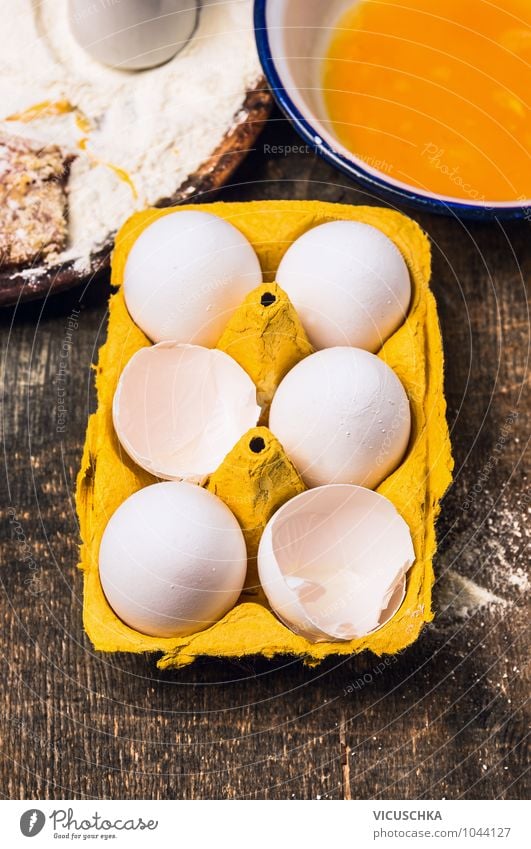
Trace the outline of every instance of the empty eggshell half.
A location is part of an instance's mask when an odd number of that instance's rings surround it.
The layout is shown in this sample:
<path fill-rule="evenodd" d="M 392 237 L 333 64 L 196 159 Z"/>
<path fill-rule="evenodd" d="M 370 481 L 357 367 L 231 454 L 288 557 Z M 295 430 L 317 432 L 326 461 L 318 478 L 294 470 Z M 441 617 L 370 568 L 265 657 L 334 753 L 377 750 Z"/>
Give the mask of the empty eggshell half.
<path fill-rule="evenodd" d="M 408 526 L 388 499 L 366 488 L 349 485 L 328 485 L 306 491 L 289 501 L 274 514 L 264 530 L 258 551 L 258 567 L 261 584 L 273 610 L 287 627 L 313 641 L 348 640 L 362 637 L 385 625 L 398 610 L 404 598 L 406 574 L 416 558 Z"/>
<path fill-rule="evenodd" d="M 272 401 L 268 425 L 309 487 L 332 483 L 349 483 L 374 488 L 396 468 L 404 455 L 410 435 L 410 406 L 405 390 L 395 372 L 374 354 L 357 348 L 337 347 L 319 351 L 303 359 L 282 380 Z"/>
<path fill-rule="evenodd" d="M 107 600 L 119 618 L 132 628 L 142 633 L 158 637 L 171 637 L 189 634 L 208 627 L 221 618 L 237 601 L 244 583 L 247 563 L 245 541 L 238 523 L 230 510 L 219 498 L 202 488 L 185 482 L 165 482 L 151 485 L 136 492 L 120 505 L 111 517 L 103 534 L 99 551 L 99 571 L 102 588 Z"/>
<path fill-rule="evenodd" d="M 258 258 L 252 246 L 239 230 L 227 221 L 211 213 L 181 210 L 159 218 L 142 231 L 130 250 L 124 270 L 123 290 L 127 307 L 132 318 L 148 337 L 155 342 L 170 340 L 214 347 L 231 315 L 249 292 L 262 282 L 262 274 Z"/>
<path fill-rule="evenodd" d="M 349 345 L 376 352 L 405 319 L 411 296 L 411 284 L 408 268 L 401 253 L 392 241 L 376 227 L 357 221 L 332 221 L 312 228 L 301 236 L 288 248 L 278 268 L 277 281 L 287 294 L 294 306 L 313 346 L 318 349 L 335 346 Z"/>
<path fill-rule="evenodd" d="M 142 348 L 134 354 L 122 373 L 113 399 L 113 422 L 119 441 L 129 456 L 141 467 L 157 477 L 169 480 L 185 480 L 200 483 L 215 470 L 242 435 L 259 421 L 260 409 L 256 401 L 256 388 L 246 372 L 228 355 L 218 350 L 169 342 L 163 342 L 151 347 Z"/>

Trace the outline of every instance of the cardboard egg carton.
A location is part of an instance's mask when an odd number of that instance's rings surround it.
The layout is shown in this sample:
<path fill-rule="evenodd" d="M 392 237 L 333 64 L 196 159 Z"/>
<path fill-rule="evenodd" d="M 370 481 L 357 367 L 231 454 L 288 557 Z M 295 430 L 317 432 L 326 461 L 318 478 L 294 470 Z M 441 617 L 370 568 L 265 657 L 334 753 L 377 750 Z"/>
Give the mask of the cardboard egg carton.
<path fill-rule="evenodd" d="M 297 237 L 316 225 L 335 220 L 355 220 L 376 226 L 396 244 L 408 266 L 412 283 L 412 298 L 405 323 L 387 340 L 378 355 L 391 366 L 404 385 L 411 405 L 412 427 L 409 447 L 399 467 L 376 490 L 391 500 L 411 530 L 416 559 L 408 574 L 405 601 L 390 622 L 376 632 L 352 641 L 313 643 L 286 628 L 270 610 L 256 579 L 256 551 L 262 526 L 280 505 L 305 487 L 274 435 L 263 426 L 246 433 L 205 485 L 228 503 L 242 525 L 249 552 L 249 576 L 239 603 L 211 628 L 184 637 L 158 638 L 138 633 L 123 623 L 108 605 L 99 581 L 98 554 L 102 534 L 111 515 L 132 493 L 156 480 L 127 457 L 119 445 L 112 423 L 112 400 L 121 371 L 134 353 L 151 342 L 133 322 L 126 308 L 121 286 L 127 254 L 140 233 L 157 218 L 175 212 L 175 208 L 153 209 L 133 215 L 118 233 L 112 263 L 112 283 L 118 290 L 110 298 L 107 342 L 101 347 L 96 372 L 98 408 L 89 421 L 76 496 L 82 541 L 80 566 L 84 574 L 84 627 L 95 648 L 100 651 L 153 652 L 164 653 L 157 663 L 161 668 L 189 665 L 197 656 L 238 657 L 259 654 L 270 658 L 283 653 L 298 656 L 308 663 L 317 663 L 331 654 L 346 655 L 368 649 L 378 655 L 398 652 L 416 639 L 424 623 L 432 620 L 431 596 L 434 577 L 432 561 L 436 548 L 435 524 L 441 498 L 451 481 L 452 461 L 443 388 L 443 351 L 435 301 L 430 289 L 430 248 L 428 239 L 416 223 L 398 212 L 372 207 L 358 207 L 314 201 L 263 201 L 180 206 L 179 210 L 196 209 L 213 213 L 235 225 L 256 249 L 266 281 L 272 283 L 282 255 Z M 294 365 L 292 348 L 280 352 L 270 345 L 264 347 L 260 370 L 264 378 Z M 246 310 L 245 320 L 248 324 L 254 310 L 264 309 L 260 298 L 246 299 L 240 310 Z M 267 505 L 257 503 L 256 493 L 267 473 L 269 494 Z M 225 344 L 237 351 L 237 339 L 225 334 Z M 265 443 L 258 453 L 249 447 L 256 438 Z M 309 354 L 303 343 L 296 358 Z M 238 315 L 231 320 L 231 328 L 238 325 Z"/>

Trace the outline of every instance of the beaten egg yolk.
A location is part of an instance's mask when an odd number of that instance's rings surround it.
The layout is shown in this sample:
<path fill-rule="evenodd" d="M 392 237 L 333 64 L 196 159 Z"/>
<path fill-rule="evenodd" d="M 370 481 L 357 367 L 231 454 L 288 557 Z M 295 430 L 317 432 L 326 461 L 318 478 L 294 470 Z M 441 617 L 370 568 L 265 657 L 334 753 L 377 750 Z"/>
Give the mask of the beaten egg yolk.
<path fill-rule="evenodd" d="M 519 201 L 531 199 L 531 114 L 527 100 L 531 97 L 531 0 L 361 0 L 345 13 L 336 26 L 324 61 L 323 97 L 335 137 L 353 153 L 386 176 L 426 191 L 470 201 Z"/>

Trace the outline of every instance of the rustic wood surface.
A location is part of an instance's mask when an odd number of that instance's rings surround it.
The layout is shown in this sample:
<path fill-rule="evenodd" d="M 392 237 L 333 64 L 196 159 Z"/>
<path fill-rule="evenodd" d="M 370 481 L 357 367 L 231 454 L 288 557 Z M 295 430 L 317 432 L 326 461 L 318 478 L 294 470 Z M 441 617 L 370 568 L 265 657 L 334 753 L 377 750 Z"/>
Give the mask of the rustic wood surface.
<path fill-rule="evenodd" d="M 433 239 L 433 286 L 439 307 L 446 354 L 446 389 L 456 465 L 455 483 L 445 499 L 438 529 L 436 620 L 407 652 L 383 662 L 370 655 L 330 660 L 312 670 L 289 658 L 269 663 L 263 659 L 234 663 L 205 659 L 179 672 L 157 672 L 153 657 L 95 654 L 81 627 L 81 575 L 75 570 L 78 536 L 73 493 L 88 413 L 95 406 L 91 364 L 105 336 L 107 282 L 102 276 L 67 294 L 3 312 L 5 482 L 2 575 L 2 758 L 0 792 L 7 798 L 113 797 L 118 798 L 512 798 L 526 796 L 527 663 L 526 520 L 531 509 L 524 454 L 529 426 L 529 317 L 525 283 L 531 276 L 530 224 L 471 224 L 412 212 Z M 314 198 L 351 203 L 377 202 L 311 154 L 276 111 L 257 147 L 221 194 L 222 199 Z M 67 367 L 64 432 L 58 431 L 58 377 L 62 365 Z M 78 329 L 68 330 L 68 318 L 79 310 Z"/>

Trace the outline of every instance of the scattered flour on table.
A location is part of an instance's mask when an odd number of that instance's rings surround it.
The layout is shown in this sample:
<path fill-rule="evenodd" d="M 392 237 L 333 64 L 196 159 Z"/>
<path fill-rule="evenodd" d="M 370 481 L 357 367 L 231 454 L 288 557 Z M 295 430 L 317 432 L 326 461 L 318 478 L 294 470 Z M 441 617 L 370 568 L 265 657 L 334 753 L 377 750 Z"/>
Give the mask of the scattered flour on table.
<path fill-rule="evenodd" d="M 438 610 L 448 618 L 465 619 L 479 609 L 496 605 L 506 606 L 506 600 L 458 573 L 452 569 L 448 569 L 441 578 L 436 597 Z"/>
<path fill-rule="evenodd" d="M 529 590 L 530 586 L 530 581 L 528 576 L 520 566 L 509 574 L 507 579 L 510 584 L 518 588 L 522 592 Z"/>
<path fill-rule="evenodd" d="M 528 519 L 529 513 L 522 501 L 508 505 L 502 496 L 497 506 L 487 517 L 486 524 L 477 540 L 470 540 L 470 530 L 465 536 L 458 539 L 441 557 L 438 569 L 440 576 L 434 589 L 434 606 L 445 621 L 465 618 L 482 608 L 493 610 L 500 607 L 510 608 L 514 604 L 520 605 L 522 598 L 528 591 L 531 585 L 526 568 L 529 562 L 528 549 L 530 529 Z"/>
<path fill-rule="evenodd" d="M 78 271 L 88 269 L 90 251 L 105 241 L 135 209 L 144 208 L 172 195 L 181 183 L 212 154 L 242 105 L 246 91 L 255 85 L 261 73 L 255 48 L 250 0 L 239 0 L 203 5 L 198 28 L 185 49 L 164 66 L 141 72 L 121 71 L 100 65 L 81 49 L 69 31 L 66 0 L 0 0 L 2 27 L 2 49 L 0 53 L 0 129 L 47 143 L 54 142 L 77 154 L 69 182 L 69 247 L 57 260 L 75 259 Z M 44 102 L 68 101 L 77 111 L 34 119 L 28 122 L 4 120 L 9 116 Z M 108 165 L 124 170 L 133 186 Z M 88 139 L 85 152 L 78 146 L 83 137 Z M 83 126 L 85 118 L 91 129 Z"/>

